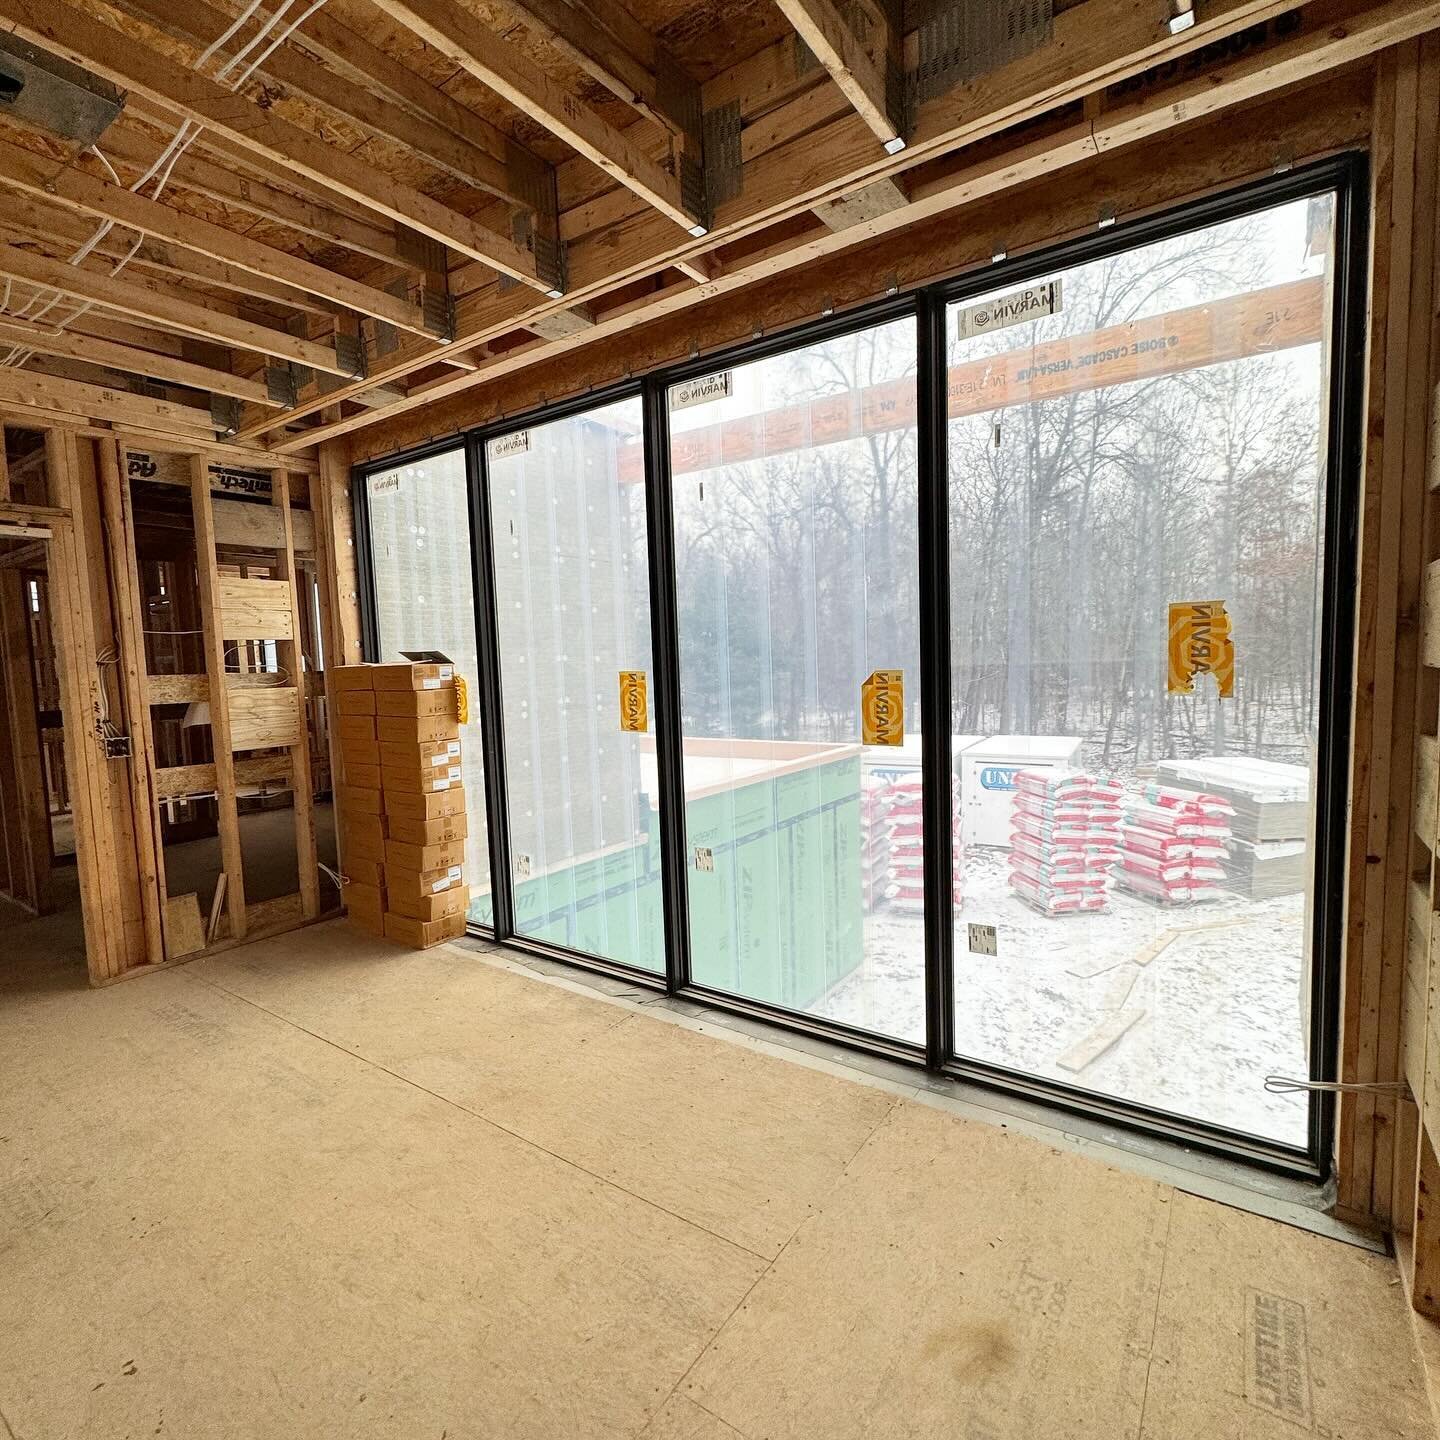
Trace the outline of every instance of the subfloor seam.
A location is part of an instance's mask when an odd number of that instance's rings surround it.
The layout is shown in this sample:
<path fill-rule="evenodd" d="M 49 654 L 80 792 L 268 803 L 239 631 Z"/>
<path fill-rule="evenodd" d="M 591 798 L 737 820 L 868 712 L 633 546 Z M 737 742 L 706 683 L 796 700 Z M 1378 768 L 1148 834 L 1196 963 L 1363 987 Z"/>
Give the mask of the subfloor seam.
<path fill-rule="evenodd" d="M 766 1264 L 772 1263 L 769 1257 L 747 1246 L 622 1185 L 555 1151 L 519 1131 L 514 1130 L 454 1099 L 433 1090 L 363 1054 L 347 1047 L 242 994 L 194 972 L 189 972 L 189 978 L 252 1007 L 285 1025 L 326 1045 L 340 1053 L 436 1100 L 600 1183 Z"/>
<path fill-rule="evenodd" d="M 779 1250 L 725 1318 L 714 1330 L 686 1369 L 661 1401 L 656 1411 L 657 1416 L 674 1396 L 746 1303 L 756 1287 L 768 1276 L 800 1233 L 820 1217 L 833 1194 L 854 1163 L 882 1128 L 887 1126 L 898 1108 L 907 1101 L 905 1097 L 895 1096 L 885 1111 L 870 1128 L 841 1168 L 834 1181 L 788 1235 Z M 745 1433 L 727 1419 L 687 1395 L 691 1402 L 743 1437 Z"/>
<path fill-rule="evenodd" d="M 1146 1365 L 1136 1440 L 1144 1440 L 1150 1379 L 1155 1359 L 1156 1341 L 1160 1311 L 1164 1296 L 1164 1288 L 1174 1217 L 1178 1195 L 1172 1188 L 1167 1204 L 1167 1219 L 1161 1261 L 1160 1273 L 1157 1280 L 1155 1302 L 1147 1350 Z"/>

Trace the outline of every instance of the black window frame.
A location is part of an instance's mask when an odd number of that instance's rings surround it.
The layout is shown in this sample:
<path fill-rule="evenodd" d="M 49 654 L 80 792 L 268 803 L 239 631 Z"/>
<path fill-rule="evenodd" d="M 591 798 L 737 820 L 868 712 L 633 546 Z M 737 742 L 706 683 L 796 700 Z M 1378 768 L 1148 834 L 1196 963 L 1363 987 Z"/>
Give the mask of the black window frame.
<path fill-rule="evenodd" d="M 350 473 L 365 658 L 379 655 L 366 480 L 375 474 L 463 448 L 471 506 L 472 588 L 480 662 L 475 698 L 482 725 L 495 925 L 470 929 L 521 952 L 562 962 L 946 1076 L 1288 1175 L 1324 1183 L 1332 1172 L 1336 1097 L 1325 1091 L 1312 1093 L 1306 1150 L 957 1055 L 954 1044 L 954 925 L 949 846 L 928 847 L 925 874 L 926 1040 L 921 1046 L 694 984 L 690 977 L 668 390 L 685 379 L 777 355 L 909 316 L 917 326 L 920 643 L 924 731 L 946 735 L 950 727 L 947 305 L 1297 199 L 1335 194 L 1326 448 L 1317 795 L 1309 1047 L 1312 1079 L 1336 1078 L 1345 899 L 1354 598 L 1362 459 L 1369 161 L 1364 152 L 1347 152 L 1004 259 L 986 267 L 729 346 L 354 467 Z M 664 975 L 515 934 L 493 560 L 486 447 L 495 438 L 635 397 L 642 401 L 652 638 L 652 705 L 660 780 L 660 832 L 666 968 Z M 926 833 L 950 834 L 952 799 L 948 747 L 929 745 L 922 755 Z"/>

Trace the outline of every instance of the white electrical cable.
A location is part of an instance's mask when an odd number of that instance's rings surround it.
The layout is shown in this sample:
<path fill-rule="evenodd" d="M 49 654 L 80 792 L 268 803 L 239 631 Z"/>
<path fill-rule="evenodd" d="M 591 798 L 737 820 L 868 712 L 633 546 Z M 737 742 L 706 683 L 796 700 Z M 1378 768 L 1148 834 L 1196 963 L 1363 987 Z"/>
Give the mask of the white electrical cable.
<path fill-rule="evenodd" d="M 1278 1094 L 1316 1092 L 1337 1093 L 1405 1094 L 1409 1087 L 1405 1081 L 1383 1082 L 1333 1082 L 1302 1080 L 1276 1075 L 1268 1075 L 1263 1084 L 1267 1093 Z"/>
<path fill-rule="evenodd" d="M 158 200 L 182 155 L 203 131 L 203 127 L 188 120 L 183 122 L 156 159 L 128 189 L 135 194 L 158 175 L 159 179 L 152 198 Z M 247 82 L 264 61 L 310 17 L 325 4 L 327 0 L 312 0 L 311 4 L 273 36 L 260 55 L 248 63 L 229 87 L 234 92 Z M 218 70 L 215 79 L 224 81 L 255 47 L 266 40 L 289 10 L 294 0 L 284 0 L 234 56 Z M 201 70 L 259 9 L 262 0 L 252 0 L 234 22 L 201 54 L 194 68 Z M 68 264 L 78 267 L 113 230 L 116 222 L 107 220 L 100 223 L 95 232 L 69 259 Z M 38 323 L 65 299 L 56 291 L 38 312 L 31 312 L 44 293 L 39 289 L 15 316 Z M 0 360 L 0 368 L 25 364 L 35 353 L 31 348 L 14 346 Z M 128 251 L 111 267 L 111 279 L 128 265 L 144 242 L 143 232 L 137 234 Z M 90 312 L 94 302 L 85 301 L 69 315 L 54 323 L 59 330 Z M 117 184 L 120 178 L 97 145 L 90 148 Z M 8 282 L 0 313 L 8 313 L 10 286 Z"/>

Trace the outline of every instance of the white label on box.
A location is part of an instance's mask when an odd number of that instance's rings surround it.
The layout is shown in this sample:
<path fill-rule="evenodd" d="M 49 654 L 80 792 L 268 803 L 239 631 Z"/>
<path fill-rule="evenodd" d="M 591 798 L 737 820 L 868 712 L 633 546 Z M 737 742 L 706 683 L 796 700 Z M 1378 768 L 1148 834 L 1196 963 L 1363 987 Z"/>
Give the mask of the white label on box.
<path fill-rule="evenodd" d="M 432 883 L 432 893 L 439 893 L 449 888 L 453 883 L 453 878 L 448 876 Z"/>
<path fill-rule="evenodd" d="M 422 683 L 422 688 L 427 691 L 440 689 L 442 684 L 441 680 L 437 678 L 427 678 Z"/>
<path fill-rule="evenodd" d="M 456 757 L 460 756 L 460 742 L 457 740 L 452 740 L 447 743 L 447 751 L 448 755 Z"/>
<path fill-rule="evenodd" d="M 448 773 L 448 777 L 452 780 L 459 780 L 461 777 L 461 768 L 458 766 L 450 766 Z"/>
<path fill-rule="evenodd" d="M 454 673 L 453 666 L 448 664 L 439 666 L 439 676 L 442 681 L 453 679 Z"/>
<path fill-rule="evenodd" d="M 449 788 L 451 781 L 449 777 L 442 777 L 435 779 L 432 785 L 432 791 L 442 791 Z"/>
<path fill-rule="evenodd" d="M 439 768 L 447 763 L 448 755 L 435 755 L 430 757 L 430 764 L 432 768 Z"/>
<path fill-rule="evenodd" d="M 455 880 L 461 879 L 462 874 L 462 867 L 459 865 L 452 865 L 447 872 L 448 878 Z"/>

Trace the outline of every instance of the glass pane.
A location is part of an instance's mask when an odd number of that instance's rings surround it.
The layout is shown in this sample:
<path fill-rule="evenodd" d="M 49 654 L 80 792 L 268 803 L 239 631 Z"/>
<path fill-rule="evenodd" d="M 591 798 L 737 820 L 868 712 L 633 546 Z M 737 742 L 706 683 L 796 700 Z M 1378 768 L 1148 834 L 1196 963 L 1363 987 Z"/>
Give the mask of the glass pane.
<path fill-rule="evenodd" d="M 417 462 L 369 475 L 366 480 L 380 660 L 393 662 L 403 659 L 402 651 L 433 650 L 447 655 L 474 692 L 478 682 L 478 651 L 473 603 L 471 536 L 464 452 L 458 449 Z M 469 723 L 461 729 L 461 764 L 467 811 L 466 876 L 470 887 L 469 922 L 486 926 L 493 924 L 481 723 L 472 698 Z"/>
<path fill-rule="evenodd" d="M 656 972 L 665 970 L 655 751 L 644 698 L 622 713 L 621 675 L 638 672 L 649 689 L 650 619 L 641 401 L 636 398 L 489 441 L 488 462 L 494 544 L 511 852 L 517 933 Z"/>
<path fill-rule="evenodd" d="M 964 853 L 956 949 L 956 1044 L 960 1054 L 1302 1148 L 1308 1139 L 1305 1098 L 1265 1093 L 1266 1074 L 1306 1075 L 1311 925 L 1332 196 L 1201 229 L 950 308 L 949 397 L 954 768 Z M 970 934 L 969 924 L 996 927 L 995 951 Z"/>
<path fill-rule="evenodd" d="M 916 1042 L 924 1040 L 919 713 L 915 325 L 909 318 L 676 386 L 670 389 L 692 973 L 698 984 Z M 896 672 L 887 686 L 896 743 L 867 745 L 862 731 L 862 691 L 873 672 Z"/>

